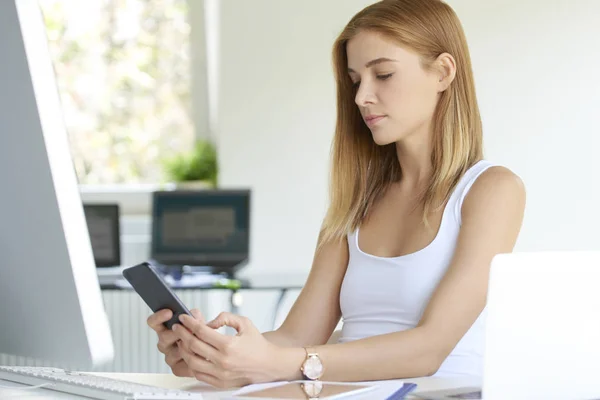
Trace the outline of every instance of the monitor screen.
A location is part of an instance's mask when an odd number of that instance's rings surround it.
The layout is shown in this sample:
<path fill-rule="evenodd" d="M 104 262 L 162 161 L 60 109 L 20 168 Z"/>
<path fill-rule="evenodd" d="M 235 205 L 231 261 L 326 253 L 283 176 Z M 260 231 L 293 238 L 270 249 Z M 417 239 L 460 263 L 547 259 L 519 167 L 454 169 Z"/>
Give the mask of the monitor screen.
<path fill-rule="evenodd" d="M 153 208 L 152 258 L 162 264 L 234 267 L 248 258 L 250 226 L 250 190 L 200 190 L 198 191 L 163 191 L 154 193 Z"/>
<path fill-rule="evenodd" d="M 84 209 L 85 215 L 95 262 L 97 267 L 111 267 L 120 265 L 120 240 L 119 217 L 119 209 L 117 204 L 100 204 L 96 205 L 90 204 L 85 204 Z"/>

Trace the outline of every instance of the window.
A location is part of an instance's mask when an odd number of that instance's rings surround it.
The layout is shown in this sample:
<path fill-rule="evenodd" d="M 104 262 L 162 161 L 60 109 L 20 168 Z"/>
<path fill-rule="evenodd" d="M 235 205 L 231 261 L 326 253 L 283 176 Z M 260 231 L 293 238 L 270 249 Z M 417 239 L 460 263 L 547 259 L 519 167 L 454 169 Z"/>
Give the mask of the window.
<path fill-rule="evenodd" d="M 110 0 L 92 1 L 70 0 L 39 0 L 47 30 L 47 35 L 75 167 L 80 184 L 156 183 L 163 180 L 162 159 L 175 153 L 189 150 L 194 140 L 194 131 L 191 113 L 191 82 L 190 31 L 187 0 Z"/>

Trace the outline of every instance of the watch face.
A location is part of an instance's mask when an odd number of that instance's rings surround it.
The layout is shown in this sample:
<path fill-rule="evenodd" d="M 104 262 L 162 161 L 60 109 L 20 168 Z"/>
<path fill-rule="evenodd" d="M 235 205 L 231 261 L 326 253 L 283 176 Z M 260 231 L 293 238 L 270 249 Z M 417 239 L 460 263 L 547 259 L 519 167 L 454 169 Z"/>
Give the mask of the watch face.
<path fill-rule="evenodd" d="M 305 376 L 309 379 L 313 380 L 318 379 L 323 375 L 323 366 L 319 357 L 315 355 L 311 355 L 305 360 L 303 367 L 303 372 Z"/>
<path fill-rule="evenodd" d="M 323 383 L 319 381 L 314 381 L 312 382 L 306 382 L 302 384 L 302 387 L 306 395 L 311 398 L 316 398 L 319 396 L 323 389 Z"/>

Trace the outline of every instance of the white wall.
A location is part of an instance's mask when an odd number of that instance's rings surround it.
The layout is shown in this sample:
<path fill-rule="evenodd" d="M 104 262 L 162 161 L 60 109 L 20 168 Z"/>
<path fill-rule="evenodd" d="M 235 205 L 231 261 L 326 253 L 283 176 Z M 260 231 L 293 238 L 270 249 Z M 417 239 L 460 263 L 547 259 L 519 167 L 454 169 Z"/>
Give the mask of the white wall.
<path fill-rule="evenodd" d="M 600 64 L 600 2 L 593 0 L 561 0 L 537 1 L 497 0 L 481 2 L 460 0 L 451 2 L 462 19 L 471 45 L 484 124 L 487 156 L 512 168 L 523 177 L 528 189 L 528 203 L 524 225 L 518 246 L 518 250 L 587 249 L 600 249 L 597 228 L 600 224 L 600 192 L 597 175 L 600 170 L 598 155 L 600 148 L 600 82 L 597 71 Z"/>
<path fill-rule="evenodd" d="M 247 272 L 308 272 L 320 222 L 326 207 L 329 153 L 335 118 L 335 101 L 330 56 L 334 38 L 351 16 L 372 1 L 362 0 L 325 1 L 221 0 L 221 40 L 218 143 L 222 165 L 221 181 L 226 186 L 246 186 L 254 189 L 252 262 Z M 485 130 L 486 157 L 510 167 L 524 179 L 528 190 L 528 203 L 524 225 L 516 250 L 569 249 L 600 249 L 594 228 L 600 224 L 600 192 L 596 183 L 599 145 L 600 80 L 597 71 L 600 60 L 600 2 L 593 0 L 527 0 L 451 0 L 451 4 L 461 19 L 470 45 Z"/>
<path fill-rule="evenodd" d="M 250 271 L 309 271 L 320 223 L 326 209 L 329 153 L 335 118 L 334 88 L 331 72 L 331 46 L 340 29 L 356 10 L 370 2 L 366 1 L 306 1 L 298 2 L 263 0 L 240 1 L 222 0 L 221 5 L 219 119 L 218 143 L 222 166 L 220 181 L 224 186 L 250 186 L 253 190 L 253 237 Z"/>

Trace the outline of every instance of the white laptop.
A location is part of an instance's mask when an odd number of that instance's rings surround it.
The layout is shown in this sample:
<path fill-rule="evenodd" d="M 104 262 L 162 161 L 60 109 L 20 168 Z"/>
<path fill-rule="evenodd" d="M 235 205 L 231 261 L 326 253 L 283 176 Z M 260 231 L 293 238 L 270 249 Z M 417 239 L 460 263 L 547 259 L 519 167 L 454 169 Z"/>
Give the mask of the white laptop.
<path fill-rule="evenodd" d="M 482 391 L 484 400 L 589 399 L 600 399 L 600 252 L 539 252 L 503 254 L 496 256 L 492 263 L 487 308 L 486 342 Z M 437 399 L 476 399 L 480 397 L 469 388 L 417 394 L 420 398 Z"/>

